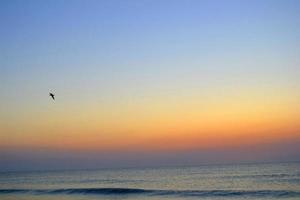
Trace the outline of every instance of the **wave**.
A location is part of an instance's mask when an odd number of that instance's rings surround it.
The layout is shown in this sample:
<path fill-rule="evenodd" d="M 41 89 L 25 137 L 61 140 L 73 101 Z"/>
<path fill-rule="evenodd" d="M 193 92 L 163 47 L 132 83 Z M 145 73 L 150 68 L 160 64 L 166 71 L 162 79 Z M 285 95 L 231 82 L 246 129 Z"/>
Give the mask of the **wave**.
<path fill-rule="evenodd" d="M 242 190 L 149 190 L 145 189 L 125 188 L 71 188 L 69 189 L 8 189 L 0 189 L 0 194 L 25 194 L 23 193 L 41 195 L 45 194 L 49 195 L 54 194 L 66 194 L 97 195 L 137 195 L 160 196 L 169 196 L 192 197 L 272 197 L 281 198 L 300 197 L 300 191 L 278 190 L 248 190 L 250 191 Z"/>
<path fill-rule="evenodd" d="M 284 178 L 297 177 L 300 175 L 296 174 L 286 174 L 280 173 L 282 174 L 265 174 L 249 175 L 241 175 L 225 176 L 221 177 L 224 178 L 231 178 L 229 179 L 236 178 L 240 178 L 238 179 L 243 178 Z"/>

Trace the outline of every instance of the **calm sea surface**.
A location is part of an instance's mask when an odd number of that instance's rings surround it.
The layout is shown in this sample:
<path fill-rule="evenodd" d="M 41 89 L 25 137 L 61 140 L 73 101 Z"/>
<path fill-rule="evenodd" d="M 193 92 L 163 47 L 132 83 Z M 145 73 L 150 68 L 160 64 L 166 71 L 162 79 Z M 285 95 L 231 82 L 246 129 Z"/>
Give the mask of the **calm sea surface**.
<path fill-rule="evenodd" d="M 87 199 L 91 200 L 96 199 L 147 199 L 151 200 L 166 199 L 220 199 L 225 200 L 233 199 L 237 200 L 242 199 L 300 199 L 300 163 L 283 163 L 281 164 L 252 164 L 230 165 L 217 165 L 193 167 L 148 168 L 136 169 L 92 170 L 70 171 L 26 172 L 14 172 L 0 173 L 0 200 L 6 200 L 19 199 L 27 200 L 31 199 L 52 200 Z"/>

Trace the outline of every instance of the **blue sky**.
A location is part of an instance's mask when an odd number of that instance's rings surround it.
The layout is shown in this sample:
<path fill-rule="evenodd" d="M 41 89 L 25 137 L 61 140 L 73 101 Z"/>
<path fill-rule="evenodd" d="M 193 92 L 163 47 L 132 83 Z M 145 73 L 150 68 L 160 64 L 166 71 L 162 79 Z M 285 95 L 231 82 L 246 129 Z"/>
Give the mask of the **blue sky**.
<path fill-rule="evenodd" d="M 151 102 L 163 105 L 168 98 L 180 107 L 182 100 L 189 101 L 188 97 L 207 98 L 222 102 L 228 101 L 229 96 L 235 93 L 249 93 L 248 99 L 260 102 L 260 108 L 267 104 L 278 104 L 283 101 L 285 113 L 279 112 L 284 116 L 296 109 L 297 102 L 300 98 L 300 2 L 296 0 L 230 0 L 226 1 L 204 0 L 170 1 L 166 0 L 86 1 L 73 0 L 65 1 L 29 1 L 4 0 L 0 2 L 0 112 L 0 135 L 8 146 L 1 147 L 10 153 L 10 148 L 27 149 L 15 141 L 33 137 L 43 137 L 26 133 L 33 130 L 37 132 L 45 132 L 49 137 L 60 133 L 63 122 L 53 118 L 65 114 L 70 117 L 69 124 L 76 124 L 81 118 L 72 118 L 75 114 L 87 121 L 94 121 L 99 124 L 97 129 L 102 130 L 102 125 L 96 121 L 108 116 L 101 116 L 103 108 L 118 113 L 109 117 L 113 118 L 120 117 L 120 121 L 128 117 L 123 112 L 127 105 L 138 114 L 151 110 Z M 55 91 L 58 100 L 56 108 L 44 100 L 49 91 Z M 158 116 L 169 111 L 157 111 Z M 299 128 L 299 124 L 294 124 L 294 129 Z M 40 121 L 44 118 L 48 122 Z M 172 115 L 171 111 L 166 116 Z"/>

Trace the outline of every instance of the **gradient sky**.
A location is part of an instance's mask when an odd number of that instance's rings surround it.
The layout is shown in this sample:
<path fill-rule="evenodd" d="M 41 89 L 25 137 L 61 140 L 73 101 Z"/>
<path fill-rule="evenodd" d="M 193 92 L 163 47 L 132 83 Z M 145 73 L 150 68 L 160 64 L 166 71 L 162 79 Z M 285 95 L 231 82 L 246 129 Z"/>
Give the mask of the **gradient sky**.
<path fill-rule="evenodd" d="M 164 1 L 155 0 L 83 1 L 69 0 L 29 1 L 1 0 L 0 6 L 0 170 L 75 168 L 85 168 L 214 163 L 300 160 L 300 0 L 232 0 L 224 1 L 210 0 Z M 49 90 L 56 94 L 56 102 L 52 101 L 48 95 Z"/>

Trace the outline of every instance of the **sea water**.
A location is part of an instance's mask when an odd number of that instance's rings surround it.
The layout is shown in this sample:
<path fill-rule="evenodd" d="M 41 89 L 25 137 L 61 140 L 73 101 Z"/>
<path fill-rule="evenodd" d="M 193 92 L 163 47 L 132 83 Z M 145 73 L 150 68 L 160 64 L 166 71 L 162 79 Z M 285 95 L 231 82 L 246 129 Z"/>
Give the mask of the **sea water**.
<path fill-rule="evenodd" d="M 15 172 L 4 172 L 0 173 L 0 200 L 11 200 L 15 199 L 26 200 L 56 200 L 60 199 L 64 200 L 75 199 L 73 200 L 114 199 L 139 199 L 143 200 L 174 199 L 219 199 L 226 200 L 233 199 L 237 200 L 242 199 L 300 199 L 300 163 L 275 163 L 271 164 L 246 164 L 224 165 L 212 165 L 189 167 L 176 167 L 115 169 L 64 171 Z"/>

